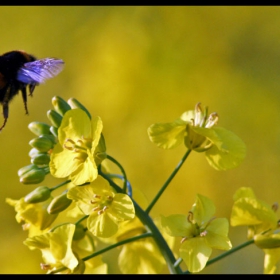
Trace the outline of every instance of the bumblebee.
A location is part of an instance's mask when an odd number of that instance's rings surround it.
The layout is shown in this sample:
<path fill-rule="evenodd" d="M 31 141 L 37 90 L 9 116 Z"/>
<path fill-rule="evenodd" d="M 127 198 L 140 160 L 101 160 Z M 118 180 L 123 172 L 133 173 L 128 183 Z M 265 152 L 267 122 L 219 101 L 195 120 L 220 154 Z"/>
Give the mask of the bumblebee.
<path fill-rule="evenodd" d="M 62 71 L 64 65 L 64 61 L 60 59 L 52 58 L 36 59 L 36 57 L 23 51 L 10 51 L 0 56 L 0 102 L 2 105 L 4 121 L 3 125 L 0 128 L 0 132 L 5 127 L 9 114 L 9 102 L 20 92 L 21 92 L 26 114 L 28 114 L 27 101 L 27 86 L 29 89 L 29 95 L 31 97 L 36 86 L 57 75 Z"/>

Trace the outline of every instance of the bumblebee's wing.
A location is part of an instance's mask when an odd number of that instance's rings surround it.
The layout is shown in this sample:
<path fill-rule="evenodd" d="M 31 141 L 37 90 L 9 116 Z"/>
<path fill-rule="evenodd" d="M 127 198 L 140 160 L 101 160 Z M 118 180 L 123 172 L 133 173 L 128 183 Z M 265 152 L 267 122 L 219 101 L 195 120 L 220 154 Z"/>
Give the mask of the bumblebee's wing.
<path fill-rule="evenodd" d="M 64 61 L 60 59 L 52 58 L 44 58 L 46 59 L 42 59 L 31 62 L 25 63 L 23 67 L 20 68 L 17 74 L 17 79 L 22 82 L 27 84 L 42 83 L 46 80 L 55 76 L 59 74 L 62 70 L 64 65 Z"/>

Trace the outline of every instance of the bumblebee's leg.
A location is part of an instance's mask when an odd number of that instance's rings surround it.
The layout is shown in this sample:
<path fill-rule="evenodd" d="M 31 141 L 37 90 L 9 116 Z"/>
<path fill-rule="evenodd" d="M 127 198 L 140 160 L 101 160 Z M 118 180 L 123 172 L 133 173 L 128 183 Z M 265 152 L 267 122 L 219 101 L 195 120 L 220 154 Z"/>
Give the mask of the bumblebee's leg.
<path fill-rule="evenodd" d="M 35 83 L 33 84 L 29 84 L 29 93 L 30 91 L 29 96 L 33 96 L 33 92 L 37 84 Z"/>
<path fill-rule="evenodd" d="M 0 131 L 4 128 L 7 122 L 9 111 L 9 105 L 8 105 L 10 97 L 11 88 L 10 85 L 7 89 L 5 94 L 4 97 L 2 104 L 3 112 L 4 122 L 2 126 L 0 127 Z"/>
<path fill-rule="evenodd" d="M 3 106 L 2 104 L 3 110 L 4 122 L 2 126 L 0 127 L 0 131 L 4 128 L 7 122 L 8 117 L 8 113 L 9 109 L 8 104 L 7 102 L 3 102 Z"/>
<path fill-rule="evenodd" d="M 23 101 L 25 110 L 27 115 L 28 114 L 30 113 L 28 113 L 27 102 L 27 96 L 26 87 L 25 86 L 21 88 L 22 96 Z"/>

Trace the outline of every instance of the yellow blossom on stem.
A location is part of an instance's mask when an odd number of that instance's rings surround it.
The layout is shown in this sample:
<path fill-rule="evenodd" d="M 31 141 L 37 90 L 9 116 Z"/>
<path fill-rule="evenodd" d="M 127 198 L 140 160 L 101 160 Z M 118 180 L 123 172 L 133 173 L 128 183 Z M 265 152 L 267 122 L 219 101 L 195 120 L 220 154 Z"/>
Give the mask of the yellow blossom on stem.
<path fill-rule="evenodd" d="M 199 103 L 195 105 L 195 110 L 184 112 L 181 117 L 170 123 L 155 123 L 148 128 L 149 139 L 159 147 L 165 149 L 171 149 L 176 147 L 183 142 L 188 149 L 198 152 L 205 152 L 205 155 L 208 162 L 212 167 L 218 170 L 225 170 L 237 167 L 244 159 L 246 152 L 245 146 L 242 140 L 233 133 L 221 127 L 216 126 L 218 119 L 218 115 L 215 111 L 208 116 L 207 109 L 203 110 L 201 104 Z"/>
<path fill-rule="evenodd" d="M 172 236 L 182 237 L 180 251 L 180 256 L 187 265 L 190 272 L 199 272 L 204 268 L 212 252 L 212 248 L 223 250 L 229 250 L 232 246 L 228 236 L 228 231 L 229 225 L 227 219 L 223 218 L 216 218 L 212 216 L 215 212 L 215 207 L 212 201 L 206 197 L 198 194 L 195 202 L 188 216 L 177 214 L 166 217 L 162 216 L 161 219 L 162 226 L 167 233 Z"/>
<path fill-rule="evenodd" d="M 101 133 L 103 127 L 101 119 L 98 116 L 91 120 L 87 114 L 81 109 L 73 109 L 66 112 L 63 117 L 61 124 L 58 130 L 58 139 L 59 141 L 54 148 L 51 154 L 50 165 L 50 172 L 54 177 L 63 178 L 69 177 L 75 185 L 80 185 L 95 180 L 98 174 L 98 166 L 106 156 L 106 150 L 104 138 Z"/>
<path fill-rule="evenodd" d="M 118 231 L 119 223 L 128 220 L 133 219 L 135 215 L 135 211 L 133 203 L 129 196 L 126 194 L 120 193 L 116 193 L 114 189 L 110 186 L 108 182 L 99 175 L 93 183 L 82 186 L 77 186 L 70 189 L 67 194 L 67 197 L 75 202 L 85 215 L 90 215 L 87 219 L 87 227 L 92 234 L 98 237 L 109 237 L 113 235 Z"/>

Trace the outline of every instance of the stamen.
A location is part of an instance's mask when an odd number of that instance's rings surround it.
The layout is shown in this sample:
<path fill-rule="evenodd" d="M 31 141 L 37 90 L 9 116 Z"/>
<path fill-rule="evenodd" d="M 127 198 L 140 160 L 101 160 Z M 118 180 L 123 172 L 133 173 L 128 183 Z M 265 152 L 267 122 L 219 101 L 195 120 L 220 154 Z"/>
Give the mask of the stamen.
<path fill-rule="evenodd" d="M 65 149 L 72 150 L 75 148 L 75 142 L 71 139 L 67 138 L 64 143 L 63 146 Z M 73 145 L 67 146 L 67 145 L 69 143 Z"/>
<path fill-rule="evenodd" d="M 196 104 L 195 107 L 195 113 L 194 126 L 200 126 L 203 121 L 203 114 L 201 106 L 201 103 L 200 102 Z"/>
<path fill-rule="evenodd" d="M 217 125 L 218 119 L 218 115 L 215 111 L 214 113 L 211 113 L 208 118 L 206 122 L 205 128 L 209 128 L 215 125 L 216 123 Z"/>
<path fill-rule="evenodd" d="M 191 121 L 191 125 L 194 126 L 195 126 L 195 122 L 193 118 L 189 121 Z"/>
<path fill-rule="evenodd" d="M 182 243 L 188 239 L 188 237 L 183 237 L 181 241 L 179 242 Z"/>
<path fill-rule="evenodd" d="M 188 222 L 193 223 L 193 212 L 189 211 L 188 214 L 187 218 Z"/>
<path fill-rule="evenodd" d="M 97 211 L 101 210 L 100 206 L 96 206 L 98 207 L 94 207 L 93 210 L 93 211 Z"/>
<path fill-rule="evenodd" d="M 202 237 L 206 236 L 208 232 L 207 231 L 206 229 L 205 231 L 201 232 L 200 235 Z"/>
<path fill-rule="evenodd" d="M 217 218 L 215 217 L 212 218 L 208 221 L 204 227 L 205 231 L 206 231 L 206 229 L 211 222 L 215 219 Z"/>
<path fill-rule="evenodd" d="M 84 162 L 85 161 L 83 157 L 74 157 L 73 160 L 78 160 L 76 161 Z"/>

